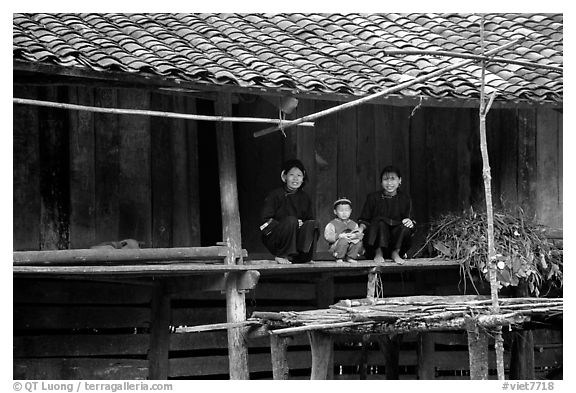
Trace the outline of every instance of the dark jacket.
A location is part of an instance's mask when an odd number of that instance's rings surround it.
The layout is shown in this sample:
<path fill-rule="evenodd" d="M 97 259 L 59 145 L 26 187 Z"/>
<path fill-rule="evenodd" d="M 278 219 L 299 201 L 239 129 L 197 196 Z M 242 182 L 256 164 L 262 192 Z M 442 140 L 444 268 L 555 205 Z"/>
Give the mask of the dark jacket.
<path fill-rule="evenodd" d="M 289 216 L 293 216 L 303 221 L 315 219 L 314 218 L 311 199 L 309 197 L 305 192 L 300 189 L 290 194 L 284 187 L 273 190 L 265 199 L 264 204 L 261 210 L 261 223 L 266 223 L 270 218 L 279 221 Z"/>
<path fill-rule="evenodd" d="M 376 218 L 383 218 L 387 221 L 389 225 L 397 225 L 401 223 L 404 218 L 408 218 L 412 219 L 411 214 L 412 213 L 411 200 L 409 196 L 400 191 L 393 197 L 387 197 L 382 190 L 368 194 L 361 213 L 358 219 L 358 223 L 368 226 Z"/>

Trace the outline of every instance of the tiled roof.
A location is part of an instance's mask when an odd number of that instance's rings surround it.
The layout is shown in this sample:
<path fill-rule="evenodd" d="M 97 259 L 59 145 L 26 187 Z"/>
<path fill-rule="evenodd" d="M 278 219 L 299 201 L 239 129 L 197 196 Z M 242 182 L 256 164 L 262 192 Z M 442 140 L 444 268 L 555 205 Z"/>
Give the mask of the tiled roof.
<path fill-rule="evenodd" d="M 403 49 L 437 50 L 479 53 L 480 41 L 480 16 L 469 14 L 292 14 L 13 14 L 13 59 L 56 64 L 71 67 L 153 74 L 195 82 L 246 87 L 287 88 L 300 92 L 339 93 L 360 96 L 373 93 L 461 60 L 453 58 L 421 55 L 389 56 L 384 51 Z M 522 39 L 519 44 L 496 55 L 505 58 L 558 67 L 563 66 L 563 16 L 559 14 L 487 14 L 485 18 L 486 50 L 491 49 L 516 39 Z M 487 75 L 488 85 L 499 90 L 499 99 L 544 102 L 562 102 L 563 78 L 561 72 L 512 64 L 490 63 Z M 400 94 L 404 96 L 426 96 L 440 98 L 470 98 L 478 96 L 479 64 L 473 64 L 403 90 Z"/>

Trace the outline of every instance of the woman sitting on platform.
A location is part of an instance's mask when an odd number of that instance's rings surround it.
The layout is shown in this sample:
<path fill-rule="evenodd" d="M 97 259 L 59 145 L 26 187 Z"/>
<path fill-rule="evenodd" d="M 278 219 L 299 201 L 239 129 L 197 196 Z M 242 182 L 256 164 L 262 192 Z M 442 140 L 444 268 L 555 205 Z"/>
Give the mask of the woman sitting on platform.
<path fill-rule="evenodd" d="M 393 166 L 386 166 L 380 176 L 382 190 L 370 193 L 367 197 L 358 221 L 360 229 L 364 234 L 364 245 L 368 255 L 374 254 L 374 261 L 380 263 L 384 262 L 384 256 L 389 257 L 398 264 L 404 263 L 403 257 L 409 248 L 411 239 L 415 231 L 415 224 L 411 217 L 411 198 L 398 189 L 402 180 L 400 170 Z"/>
<path fill-rule="evenodd" d="M 275 257 L 276 262 L 284 264 L 308 262 L 313 259 L 319 232 L 319 224 L 314 218 L 311 199 L 302 189 L 307 180 L 306 170 L 299 160 L 294 159 L 286 162 L 282 165 L 281 178 L 284 186 L 273 191 L 266 197 L 261 213 L 262 224 L 260 227 L 263 243 L 266 247 Z"/>

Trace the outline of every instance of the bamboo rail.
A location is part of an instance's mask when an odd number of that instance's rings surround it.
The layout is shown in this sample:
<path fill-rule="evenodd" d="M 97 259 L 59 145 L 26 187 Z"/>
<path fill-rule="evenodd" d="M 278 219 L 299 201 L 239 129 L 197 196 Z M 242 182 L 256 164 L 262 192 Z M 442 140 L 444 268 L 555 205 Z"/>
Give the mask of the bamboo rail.
<path fill-rule="evenodd" d="M 281 124 L 285 121 L 278 119 L 243 117 L 217 116 L 186 114 L 171 112 L 166 112 L 146 110 L 96 107 L 83 105 L 53 102 L 20 98 L 13 98 L 13 102 L 17 104 L 32 105 L 57 108 L 112 114 L 139 115 L 174 118 L 192 120 L 226 122 L 270 123 Z M 303 122 L 298 125 L 306 127 L 314 127 L 314 122 Z"/>
<path fill-rule="evenodd" d="M 418 83 L 423 82 L 455 69 L 474 63 L 476 60 L 470 59 L 445 67 L 409 81 L 401 83 L 393 87 L 356 100 L 352 101 L 318 112 L 293 120 L 282 123 L 282 130 L 299 124 L 335 113 L 345 109 L 351 108 L 370 101 L 379 97 L 397 92 Z M 485 53 L 486 57 L 515 45 L 520 40 L 515 40 L 506 44 L 493 49 Z M 260 137 L 276 131 L 280 130 L 280 126 L 277 125 L 254 133 L 254 137 Z"/>
<path fill-rule="evenodd" d="M 244 327 L 256 325 L 261 325 L 256 321 L 243 321 L 239 322 L 218 323 L 194 326 L 183 326 L 175 328 L 174 333 L 180 334 L 185 333 L 193 333 L 210 331 L 221 330 L 227 330 L 225 329 Z"/>

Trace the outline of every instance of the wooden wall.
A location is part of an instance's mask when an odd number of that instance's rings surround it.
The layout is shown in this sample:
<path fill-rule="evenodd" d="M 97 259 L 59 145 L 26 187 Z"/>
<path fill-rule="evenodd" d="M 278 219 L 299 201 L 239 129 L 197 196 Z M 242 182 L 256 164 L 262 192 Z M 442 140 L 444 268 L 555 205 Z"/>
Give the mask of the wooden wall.
<path fill-rule="evenodd" d="M 402 188 L 412 196 L 415 218 L 420 228 L 420 235 L 425 236 L 426 226 L 431 220 L 442 214 L 484 204 L 482 165 L 479 143 L 477 110 L 469 108 L 443 108 L 423 107 L 412 113 L 412 108 L 367 104 L 316 120 L 315 128 L 297 127 L 285 130 L 286 136 L 279 132 L 254 139 L 252 133 L 263 128 L 257 125 L 238 125 L 236 129 L 239 192 L 244 246 L 251 252 L 266 252 L 259 239 L 259 209 L 268 191 L 281 185 L 279 174 L 281 162 L 295 156 L 303 161 L 310 176 L 310 183 L 304 187 L 314 201 L 318 218 L 323 226 L 333 218 L 332 202 L 339 197 L 347 197 L 353 201 L 353 219 L 358 216 L 368 192 L 379 189 L 379 173 L 384 166 L 394 164 L 403 172 Z M 520 205 L 528 217 L 555 228 L 562 228 L 562 113 L 552 109 L 492 109 L 488 116 L 487 127 L 494 202 L 497 208 L 515 209 Z M 267 101 L 257 99 L 250 102 L 239 102 L 237 115 L 271 117 L 278 116 L 276 109 Z M 333 102 L 301 100 L 292 118 L 316 112 L 337 104 Z M 318 250 L 327 250 L 327 244 L 321 241 Z"/>
<path fill-rule="evenodd" d="M 14 250 L 85 248 L 102 241 L 135 238 L 149 247 L 212 245 L 221 239 L 218 174 L 213 123 L 140 116 L 113 115 L 20 105 L 14 105 Z M 262 125 L 243 123 L 234 124 L 239 198 L 244 248 L 253 253 L 265 252 L 259 233 L 259 211 L 266 193 L 280 185 L 279 168 L 285 159 L 296 157 L 303 161 L 309 173 L 309 183 L 305 188 L 313 200 L 318 219 L 324 225 L 333 218 L 332 202 L 339 197 L 349 197 L 354 205 L 353 219 L 358 216 L 367 193 L 379 188 L 378 176 L 382 167 L 394 163 L 403 173 L 402 188 L 412 196 L 415 216 L 422 238 L 430 220 L 444 213 L 483 204 L 482 164 L 480 155 L 476 109 L 423 107 L 412 113 L 412 108 L 367 104 L 316 120 L 315 128 L 296 127 L 259 138 L 251 137 Z M 562 228 L 562 112 L 550 109 L 492 109 L 489 114 L 487 128 L 495 207 L 513 209 L 520 205 L 527 216 L 555 228 Z M 148 92 L 142 90 L 75 87 L 16 87 L 14 96 L 109 107 L 136 108 L 189 113 L 214 114 L 212 101 Z M 249 101 L 242 96 L 234 106 L 234 115 L 275 118 L 279 113 L 270 102 L 253 96 Z M 334 102 L 301 100 L 292 118 L 333 107 Z M 325 251 L 328 245 L 321 240 L 318 250 Z"/>
<path fill-rule="evenodd" d="M 143 242 L 145 247 L 200 246 L 200 223 L 198 142 L 196 122 L 153 117 L 104 114 L 20 105 L 14 105 L 14 142 L 14 250 L 87 248 L 100 242 L 130 238 Z M 13 94 L 17 97 L 76 103 L 101 107 L 144 109 L 196 113 L 196 100 L 150 93 L 141 90 L 74 87 L 27 87 L 15 86 Z"/>

